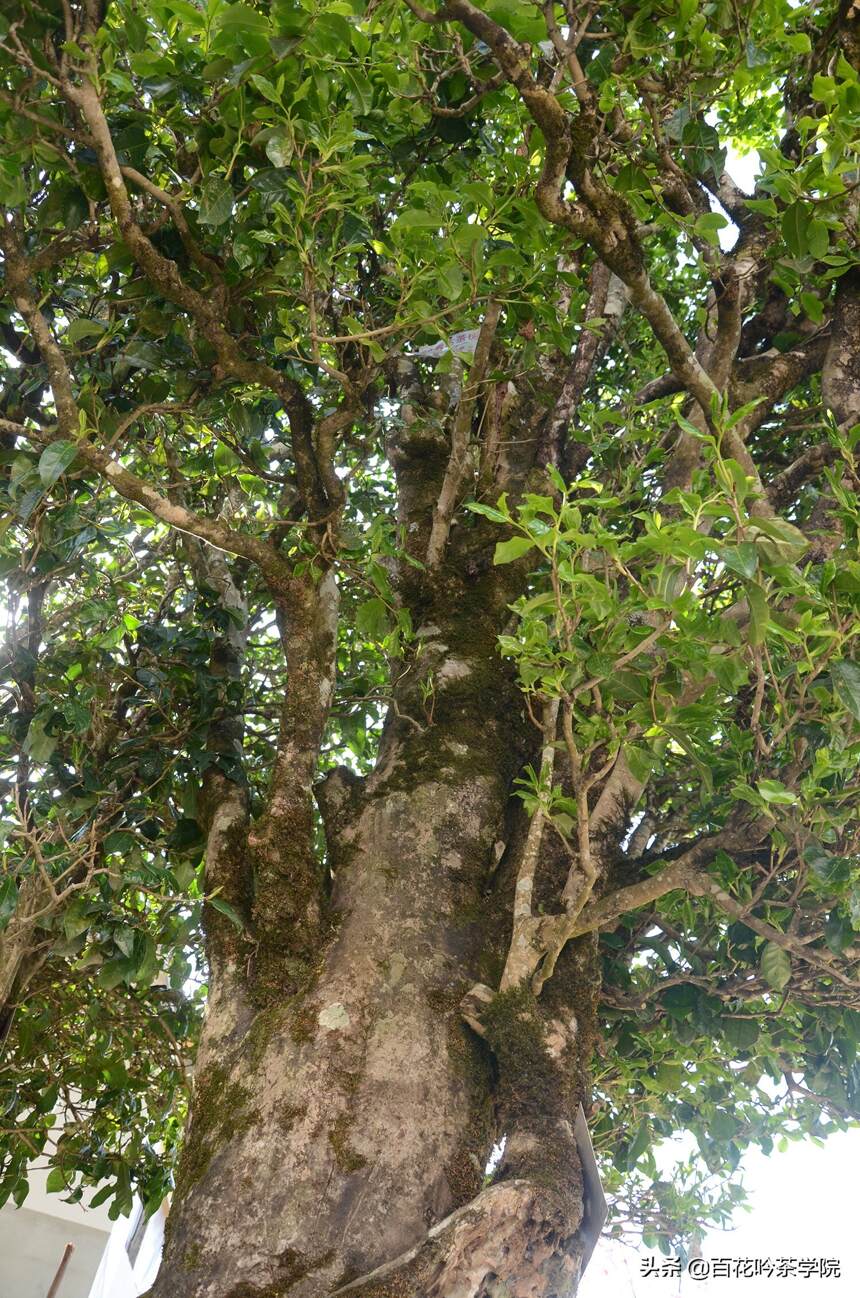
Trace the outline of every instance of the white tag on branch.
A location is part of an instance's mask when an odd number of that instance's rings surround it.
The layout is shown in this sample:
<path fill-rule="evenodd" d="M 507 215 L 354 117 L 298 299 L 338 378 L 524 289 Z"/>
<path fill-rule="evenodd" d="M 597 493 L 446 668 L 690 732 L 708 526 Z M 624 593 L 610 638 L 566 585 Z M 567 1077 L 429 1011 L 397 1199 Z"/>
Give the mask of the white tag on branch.
<path fill-rule="evenodd" d="M 422 346 L 416 349 L 415 355 L 423 359 L 439 358 L 449 351 L 455 353 L 473 355 L 475 351 L 480 330 L 476 328 L 455 333 L 450 337 L 448 341 L 440 340 L 435 344 Z"/>

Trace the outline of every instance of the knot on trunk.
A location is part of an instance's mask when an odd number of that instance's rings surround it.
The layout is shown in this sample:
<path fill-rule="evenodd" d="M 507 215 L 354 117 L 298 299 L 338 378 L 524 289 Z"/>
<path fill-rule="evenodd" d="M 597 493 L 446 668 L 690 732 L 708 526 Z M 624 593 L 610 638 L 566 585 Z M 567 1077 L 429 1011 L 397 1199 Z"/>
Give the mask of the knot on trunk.
<path fill-rule="evenodd" d="M 488 1008 L 493 1002 L 497 994 L 487 985 L 478 983 L 474 985 L 463 998 L 460 1004 L 462 1018 L 473 1031 L 482 1038 L 486 1038 L 486 1027 L 484 1021 L 484 1016 Z"/>

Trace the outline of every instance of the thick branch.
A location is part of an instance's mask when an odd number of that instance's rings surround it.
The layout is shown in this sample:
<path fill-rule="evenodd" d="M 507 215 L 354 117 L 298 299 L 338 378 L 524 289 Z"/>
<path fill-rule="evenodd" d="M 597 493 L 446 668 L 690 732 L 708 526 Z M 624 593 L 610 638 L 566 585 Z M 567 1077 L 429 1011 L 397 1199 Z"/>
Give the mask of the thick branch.
<path fill-rule="evenodd" d="M 255 822 L 248 840 L 254 856 L 255 884 L 254 925 L 257 942 L 256 977 L 260 986 L 272 993 L 284 991 L 284 952 L 313 963 L 319 953 L 324 877 L 318 851 L 313 783 L 317 775 L 320 750 L 334 695 L 339 595 L 332 569 L 315 582 L 311 577 L 293 589 L 288 604 L 278 605 L 278 619 L 286 664 L 286 677 L 278 744 L 263 815 Z"/>
<path fill-rule="evenodd" d="M 475 404 L 486 373 L 492 346 L 501 313 L 501 304 L 492 298 L 488 304 L 478 337 L 472 365 L 454 416 L 451 433 L 451 452 L 434 514 L 427 552 L 427 567 L 433 568 L 439 565 L 445 550 L 454 513 L 467 471 L 469 438 Z"/>
<path fill-rule="evenodd" d="M 532 974 L 543 954 L 543 949 L 537 938 L 541 920 L 533 915 L 533 897 L 536 872 L 539 863 L 545 816 L 542 806 L 538 804 L 531 818 L 518 869 L 514 896 L 512 937 L 500 984 L 501 991 L 517 986 Z M 558 698 L 544 703 L 542 719 L 543 744 L 541 757 L 540 784 L 542 790 L 551 788 L 555 766 L 556 734 L 559 705 Z"/>
<path fill-rule="evenodd" d="M 795 498 L 798 487 L 836 461 L 839 456 L 839 449 L 829 443 L 820 443 L 806 449 L 785 469 L 773 478 L 768 487 L 769 496 L 776 509 L 788 504 Z"/>
<path fill-rule="evenodd" d="M 455 19 L 488 45 L 501 69 L 519 93 L 530 114 L 545 136 L 544 166 L 535 191 L 535 201 L 544 218 L 588 242 L 607 265 L 629 289 L 630 301 L 642 311 L 667 355 L 674 373 L 710 418 L 711 403 L 718 390 L 698 360 L 661 294 L 654 289 L 647 273 L 633 218 L 622 198 L 594 179 L 585 164 L 580 145 L 574 142 L 573 121 L 556 96 L 537 82 L 530 72 L 528 54 L 506 30 L 468 0 L 452 0 L 434 16 L 423 10 L 417 15 L 423 20 L 437 22 Z M 582 201 L 576 205 L 562 196 L 569 178 L 573 178 Z M 589 135 L 595 126 L 587 114 L 581 114 L 576 123 Z"/>
<path fill-rule="evenodd" d="M 841 429 L 847 430 L 860 422 L 860 373 L 857 368 L 860 357 L 860 270 L 855 268 L 841 278 L 838 285 L 834 307 L 831 338 L 824 365 L 822 380 L 822 391 L 825 402 Z"/>
<path fill-rule="evenodd" d="M 729 851 L 758 842 L 773 825 L 768 817 L 760 817 L 740 829 L 733 828 L 700 839 L 674 861 L 655 874 L 590 903 L 582 913 L 571 937 L 599 929 L 611 927 L 614 921 L 633 910 L 650 903 L 678 888 L 690 891 L 690 879 L 704 877 L 696 873 L 720 849 Z"/>
<path fill-rule="evenodd" d="M 584 313 L 582 328 L 568 373 L 553 407 L 547 417 L 541 439 L 539 461 L 561 467 L 569 479 L 582 467 L 590 451 L 584 446 L 571 447 L 565 443 L 569 426 L 595 365 L 610 344 L 620 324 L 628 299 L 626 287 L 602 262 L 596 261 L 591 271 L 589 296 Z M 600 328 L 588 323 L 601 318 L 604 323 Z"/>

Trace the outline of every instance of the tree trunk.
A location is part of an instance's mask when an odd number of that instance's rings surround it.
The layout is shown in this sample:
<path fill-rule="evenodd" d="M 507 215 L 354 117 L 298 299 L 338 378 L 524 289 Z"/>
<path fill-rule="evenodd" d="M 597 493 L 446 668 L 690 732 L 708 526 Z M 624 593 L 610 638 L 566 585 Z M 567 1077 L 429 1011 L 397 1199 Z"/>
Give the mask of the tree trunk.
<path fill-rule="evenodd" d="M 475 982 L 497 985 L 509 933 L 499 929 L 488 895 L 513 891 L 504 862 L 496 869 L 504 838 L 509 791 L 526 735 L 519 698 L 486 634 L 468 634 L 473 609 L 447 625 L 423 627 L 423 655 L 436 691 L 425 707 L 413 682 L 385 730 L 376 770 L 364 781 L 341 768 L 327 779 L 320 798 L 334 879 L 330 934 L 305 985 L 286 997 L 272 990 L 273 951 L 250 959 L 248 968 L 266 967 L 264 1004 L 252 973 L 228 960 L 214 977 L 198 1061 L 191 1121 L 171 1213 L 167 1252 L 152 1298 L 306 1298 L 327 1293 L 531 1296 L 570 1293 L 577 1266 L 576 1229 L 581 1216 L 579 1174 L 571 1127 L 581 1091 L 583 1045 L 571 1015 L 522 991 L 494 998 L 477 1033 L 463 1022 L 460 1002 Z M 492 1185 L 481 1189 L 493 1143 L 504 1135 L 508 1144 Z M 285 988 L 296 975 L 285 934 L 282 955 Z"/>
<path fill-rule="evenodd" d="M 511 669 L 498 654 L 497 638 L 525 584 L 527 567 L 493 565 L 497 530 L 480 520 L 456 531 L 436 504 L 460 473 L 435 391 L 426 391 L 411 362 L 397 366 L 403 417 L 386 449 L 397 479 L 397 515 L 412 561 L 396 564 L 395 595 L 410 614 L 418 648 L 391 678 L 397 682 L 373 773 L 363 780 L 341 767 L 314 789 L 325 826 L 325 871 L 312 850 L 311 786 L 333 688 L 336 592 L 329 577 L 299 596 L 287 589 L 282 627 L 288 679 L 280 749 L 264 815 L 248 829 L 246 801 L 216 785 L 211 801 L 206 876 L 250 923 L 254 941 L 238 940 L 224 916 L 208 915 L 211 972 L 208 1009 L 162 1269 L 150 1298 L 314 1298 L 335 1293 L 450 1298 L 550 1298 L 574 1293 L 581 1259 L 582 1186 L 573 1132 L 577 1106 L 586 1096 L 600 982 L 593 936 L 569 943 L 538 1002 L 526 983 L 496 994 L 511 942 L 517 867 L 528 820 L 511 790 L 526 761 L 535 760 L 541 744 Z M 537 389 L 500 384 L 498 448 L 486 457 L 487 495 L 522 492 L 546 438 L 546 402 L 563 383 L 537 375 Z M 570 864 L 545 849 L 541 884 L 552 909 Z M 450 408 L 459 413 L 493 344 L 490 328 L 463 393 L 450 375 Z M 503 1138 L 505 1150 L 489 1181 L 485 1174 L 491 1152 Z M 240 844 L 253 864 L 253 898 L 247 891 Z M 332 880 L 329 898 L 319 898 L 326 869 Z"/>

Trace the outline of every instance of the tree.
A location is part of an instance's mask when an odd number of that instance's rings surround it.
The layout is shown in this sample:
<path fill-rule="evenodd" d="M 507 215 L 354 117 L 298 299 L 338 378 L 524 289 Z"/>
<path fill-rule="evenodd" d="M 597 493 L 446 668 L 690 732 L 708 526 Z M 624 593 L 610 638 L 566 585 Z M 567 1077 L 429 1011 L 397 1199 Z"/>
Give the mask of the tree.
<path fill-rule="evenodd" d="M 166 1253 L 153 1298 L 573 1294 L 583 1253 L 583 1184 L 572 1124 L 583 1103 L 612 1205 L 610 1229 L 667 1249 L 729 1214 L 743 1193 L 731 1176 L 746 1146 L 838 1130 L 860 1115 L 860 894 L 857 454 L 860 425 L 860 275 L 856 262 L 860 24 L 856 3 L 707 0 L 422 6 L 415 0 L 21 0 L 0 19 L 3 575 L 8 589 L 3 701 L 0 986 L 5 1051 L 1 1197 L 23 1202 L 32 1158 L 48 1160 L 52 1190 L 126 1212 L 136 1190 L 151 1212 L 175 1182 Z M 694 1133 L 700 1156 L 658 1174 L 654 1145 L 680 1131 Z M 726 171 L 727 148 L 761 159 L 752 197 Z"/>

